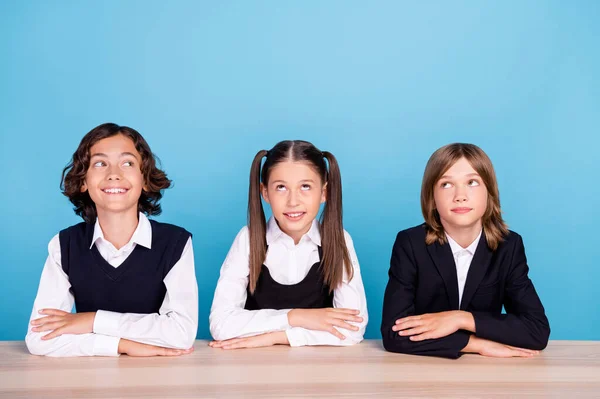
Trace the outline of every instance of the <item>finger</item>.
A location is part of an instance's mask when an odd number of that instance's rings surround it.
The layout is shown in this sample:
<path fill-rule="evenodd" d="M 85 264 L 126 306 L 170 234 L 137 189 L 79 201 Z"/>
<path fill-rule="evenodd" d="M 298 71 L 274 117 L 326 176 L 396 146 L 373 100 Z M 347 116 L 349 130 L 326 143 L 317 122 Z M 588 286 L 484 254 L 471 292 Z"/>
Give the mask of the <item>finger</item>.
<path fill-rule="evenodd" d="M 228 350 L 231 349 L 238 349 L 252 347 L 252 343 L 251 340 L 247 339 L 241 339 L 234 342 L 233 342 L 223 346 L 222 349 Z"/>
<path fill-rule="evenodd" d="M 66 319 L 65 318 L 64 316 L 46 316 L 42 318 L 41 318 L 39 323 L 37 324 L 40 325 L 51 323 L 60 322 L 64 323 Z"/>
<path fill-rule="evenodd" d="M 33 332 L 42 332 L 51 331 L 55 329 L 47 324 L 45 324 L 45 325 L 33 327 L 31 330 Z"/>
<path fill-rule="evenodd" d="M 55 321 L 59 318 L 56 316 L 45 316 L 40 318 L 32 320 L 31 323 L 33 325 L 42 325 L 42 324 L 54 321 Z"/>
<path fill-rule="evenodd" d="M 235 338 L 227 340 L 221 341 L 221 342 L 217 347 L 223 348 L 224 346 L 233 345 L 237 344 L 237 343 L 245 341 L 253 337 L 245 337 L 243 338 Z"/>
<path fill-rule="evenodd" d="M 416 327 L 400 331 L 399 331 L 398 335 L 403 336 L 412 336 L 421 334 L 429 331 L 429 328 L 428 328 L 424 326 L 420 326 Z"/>
<path fill-rule="evenodd" d="M 192 347 L 185 349 L 172 348 L 160 347 L 155 347 L 156 351 L 156 356 L 176 356 L 185 355 L 193 352 L 194 351 L 194 347 Z"/>
<path fill-rule="evenodd" d="M 181 351 L 182 353 L 180 354 L 185 355 L 191 354 L 194 350 L 194 347 L 192 347 Z"/>
<path fill-rule="evenodd" d="M 342 308 L 329 308 L 329 310 L 335 313 L 340 313 L 352 315 L 357 315 L 361 312 L 360 311 L 356 309 Z"/>
<path fill-rule="evenodd" d="M 496 350 L 489 353 L 483 353 L 485 356 L 501 358 L 519 357 L 524 358 L 528 358 L 533 356 L 533 354 L 528 353 L 520 351 L 511 347 L 507 345 L 505 345 Z"/>
<path fill-rule="evenodd" d="M 40 318 L 34 319 L 29 323 L 32 325 L 34 325 L 43 324 L 48 317 L 51 317 L 49 316 L 45 316 Z"/>
<path fill-rule="evenodd" d="M 62 335 L 62 328 L 61 330 L 60 328 L 53 331 L 52 332 L 41 337 L 42 340 L 49 340 L 58 337 Z"/>
<path fill-rule="evenodd" d="M 41 314 L 50 315 L 62 316 L 61 315 L 69 314 L 69 313 L 58 309 L 54 309 L 50 308 L 51 309 L 43 309 L 39 310 L 40 315 Z"/>
<path fill-rule="evenodd" d="M 513 357 L 526 357 L 524 358 L 532 357 L 535 355 L 532 353 L 522 351 L 513 349 L 510 349 L 510 355 Z"/>
<path fill-rule="evenodd" d="M 434 338 L 433 334 L 431 332 L 427 332 L 419 335 L 410 336 L 409 338 L 411 341 L 418 342 Z"/>
<path fill-rule="evenodd" d="M 342 328 L 353 331 L 358 331 L 360 327 L 352 325 L 342 320 L 334 319 L 332 319 L 327 321 L 329 324 Z"/>
<path fill-rule="evenodd" d="M 225 350 L 241 349 L 250 347 L 241 342 L 239 343 L 223 346 L 222 349 Z"/>
<path fill-rule="evenodd" d="M 392 325 L 392 330 L 397 331 L 403 330 L 411 328 L 418 327 L 424 325 L 425 322 L 423 320 L 411 319 L 413 320 L 408 320 L 397 324 L 393 326 Z"/>
<path fill-rule="evenodd" d="M 181 350 L 180 349 L 166 348 L 161 348 L 161 349 L 158 354 L 160 356 L 172 357 L 173 356 L 179 356 L 185 353 Z"/>
<path fill-rule="evenodd" d="M 421 318 L 420 314 L 419 316 L 410 316 L 402 318 L 396 320 L 395 324 L 401 324 L 401 323 L 413 321 L 422 319 Z"/>
<path fill-rule="evenodd" d="M 240 340 L 240 338 L 235 338 L 233 339 L 226 340 L 220 341 L 213 341 L 210 346 L 216 348 L 220 348 L 226 345 L 234 343 Z"/>
<path fill-rule="evenodd" d="M 540 352 L 538 350 L 534 350 L 520 347 L 518 347 L 510 345 L 504 345 L 507 347 L 516 350 L 523 351 L 535 354 Z"/>
<path fill-rule="evenodd" d="M 194 347 L 193 347 L 186 349 L 166 348 L 164 348 L 168 351 L 166 355 L 164 356 L 176 356 L 189 354 L 193 352 L 194 351 Z M 168 353 L 174 350 L 178 353 L 174 355 L 170 353 Z"/>
<path fill-rule="evenodd" d="M 515 347 L 509 346 L 511 349 L 519 351 L 533 355 L 535 355 L 539 354 L 539 351 L 536 350 L 532 350 L 524 348 Z"/>
<path fill-rule="evenodd" d="M 338 338 L 342 340 L 345 340 L 346 338 L 342 333 L 338 331 L 335 327 L 331 326 L 327 331 Z"/>
<path fill-rule="evenodd" d="M 62 321 L 56 321 L 58 322 L 46 323 L 42 325 L 33 327 L 32 330 L 34 332 L 42 332 L 54 330 L 65 326 L 65 323 Z"/>
<path fill-rule="evenodd" d="M 330 313 L 328 316 L 336 319 L 343 320 L 351 322 L 357 322 L 359 323 L 363 321 L 363 318 L 359 316 L 352 315 L 344 313 Z"/>

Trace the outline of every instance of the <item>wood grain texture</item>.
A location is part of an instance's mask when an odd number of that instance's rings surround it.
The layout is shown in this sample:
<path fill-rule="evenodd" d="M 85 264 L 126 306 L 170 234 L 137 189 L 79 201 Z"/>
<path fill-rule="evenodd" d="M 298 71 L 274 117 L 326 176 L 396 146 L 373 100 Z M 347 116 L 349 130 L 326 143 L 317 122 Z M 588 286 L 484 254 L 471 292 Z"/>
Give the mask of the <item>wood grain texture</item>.
<path fill-rule="evenodd" d="M 454 360 L 385 353 L 379 340 L 371 340 L 352 347 L 315 347 L 291 348 L 286 346 L 228 351 L 209 348 L 206 341 L 196 341 L 194 354 L 176 358 L 105 358 L 97 357 L 75 358 L 54 358 L 31 356 L 22 341 L 0 343 L 0 398 L 115 398 L 278 397 L 417 397 L 504 397 L 508 396 L 559 397 L 600 397 L 600 341 L 552 341 L 542 354 L 533 359 L 494 359 L 469 354 Z"/>

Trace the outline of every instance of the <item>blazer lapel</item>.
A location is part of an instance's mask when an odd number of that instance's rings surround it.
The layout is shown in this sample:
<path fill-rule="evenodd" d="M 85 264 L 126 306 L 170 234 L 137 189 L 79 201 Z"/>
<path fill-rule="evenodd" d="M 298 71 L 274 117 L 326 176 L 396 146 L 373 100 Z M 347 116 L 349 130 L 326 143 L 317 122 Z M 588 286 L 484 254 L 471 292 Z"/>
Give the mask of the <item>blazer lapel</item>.
<path fill-rule="evenodd" d="M 487 271 L 491 261 L 493 253 L 488 247 L 484 232 L 483 232 L 477 247 L 468 272 L 460 307 L 461 310 L 465 310 L 469 305 L 471 300 Z"/>
<path fill-rule="evenodd" d="M 458 286 L 456 266 L 454 260 L 449 244 L 440 245 L 437 241 L 431 245 L 427 245 L 427 249 L 436 267 L 444 282 L 448 296 L 449 302 L 452 310 L 458 310 Z"/>

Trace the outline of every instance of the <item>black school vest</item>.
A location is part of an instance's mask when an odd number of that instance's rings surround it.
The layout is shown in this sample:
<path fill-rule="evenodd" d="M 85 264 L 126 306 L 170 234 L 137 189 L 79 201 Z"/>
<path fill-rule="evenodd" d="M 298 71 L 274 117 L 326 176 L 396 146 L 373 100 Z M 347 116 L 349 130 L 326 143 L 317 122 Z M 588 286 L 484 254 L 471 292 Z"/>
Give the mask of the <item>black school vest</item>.
<path fill-rule="evenodd" d="M 133 251 L 120 266 L 114 269 L 100 254 L 96 245 L 90 246 L 94 230 L 94 223 L 81 223 L 70 227 L 60 232 L 59 236 L 63 269 L 69 278 L 77 312 L 94 312 L 98 310 L 104 310 L 123 313 L 158 313 L 166 293 L 166 289 L 163 280 L 180 258 L 186 243 L 191 234 L 180 227 L 150 220 L 152 231 L 151 250 L 137 244 Z"/>
<path fill-rule="evenodd" d="M 321 267 L 322 249 L 319 245 L 318 249 L 319 257 L 319 261 L 313 264 L 305 278 L 297 284 L 286 285 L 276 282 L 271 276 L 268 268 L 263 263 L 258 279 L 256 289 L 252 296 L 247 288 L 247 299 L 245 305 L 245 309 L 249 310 L 270 309 L 318 308 L 322 308 L 333 307 L 333 293 L 331 293 L 328 285 L 324 283 Z"/>

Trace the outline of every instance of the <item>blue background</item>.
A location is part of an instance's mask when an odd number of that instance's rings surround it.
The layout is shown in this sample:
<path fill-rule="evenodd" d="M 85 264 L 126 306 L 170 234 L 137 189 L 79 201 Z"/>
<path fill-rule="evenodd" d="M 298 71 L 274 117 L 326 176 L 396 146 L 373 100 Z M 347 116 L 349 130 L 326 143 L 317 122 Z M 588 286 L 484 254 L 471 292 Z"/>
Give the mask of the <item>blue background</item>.
<path fill-rule="evenodd" d="M 245 224 L 249 167 L 255 153 L 285 139 L 304 139 L 337 155 L 343 176 L 345 227 L 352 235 L 361 265 L 370 311 L 367 338 L 378 338 L 382 300 L 395 232 L 420 223 L 419 190 L 424 166 L 432 151 L 445 144 L 458 141 L 477 143 L 491 156 L 498 174 L 504 216 L 511 228 L 523 235 L 533 280 L 549 315 L 553 339 L 600 339 L 599 267 L 592 259 L 598 248 L 599 201 L 598 162 L 600 107 L 600 2 L 582 1 L 422 2 L 302 1 L 165 2 L 159 1 L 7 1 L 0 3 L 0 163 L 2 174 L 0 249 L 0 293 L 0 340 L 23 340 L 50 238 L 61 229 L 79 221 L 59 189 L 60 174 L 84 134 L 100 123 L 111 121 L 138 129 L 146 138 L 176 186 L 165 194 L 162 220 L 181 225 L 193 232 L 200 297 L 199 338 L 208 338 L 208 314 L 219 269 L 237 232 Z"/>

